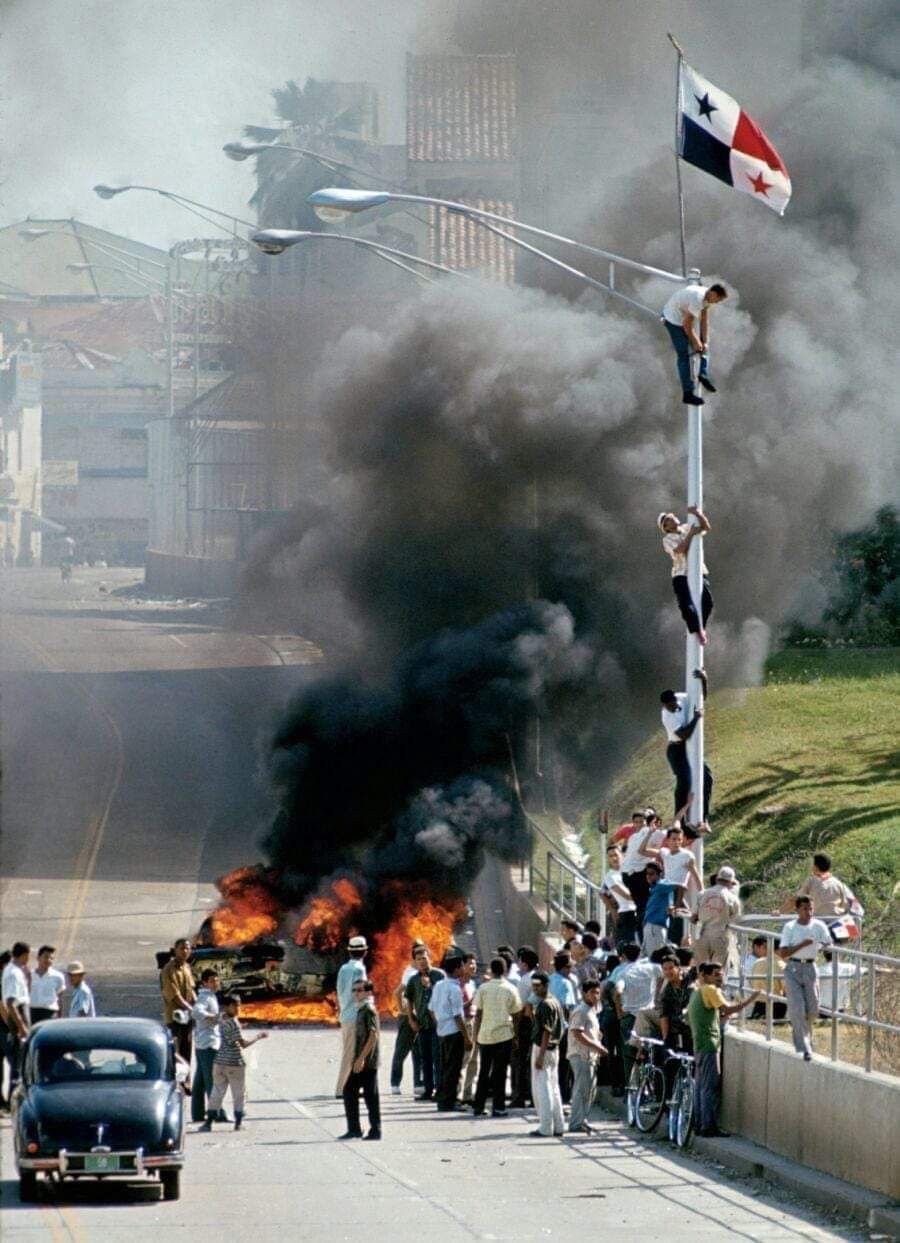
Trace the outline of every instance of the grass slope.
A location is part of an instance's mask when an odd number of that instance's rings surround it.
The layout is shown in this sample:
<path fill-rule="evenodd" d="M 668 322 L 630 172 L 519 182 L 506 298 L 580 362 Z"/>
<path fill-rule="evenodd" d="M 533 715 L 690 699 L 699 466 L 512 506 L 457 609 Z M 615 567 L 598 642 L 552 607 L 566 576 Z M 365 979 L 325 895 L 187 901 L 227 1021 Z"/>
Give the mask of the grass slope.
<path fill-rule="evenodd" d="M 900 905 L 900 758 L 898 751 L 900 688 L 900 649 L 814 650 L 794 648 L 770 657 L 762 687 L 713 693 L 707 706 L 707 753 L 716 781 L 713 803 L 713 833 L 707 841 L 706 870 L 728 861 L 748 883 L 746 908 L 770 910 L 808 874 L 811 853 L 822 848 L 832 855 L 835 872 L 849 883 L 867 908 L 868 928 L 882 945 L 897 948 L 897 910 Z M 608 803 L 621 821 L 635 807 L 650 803 L 671 815 L 672 784 L 660 731 L 641 748 L 613 785 Z M 596 841 L 589 844 L 596 860 Z"/>

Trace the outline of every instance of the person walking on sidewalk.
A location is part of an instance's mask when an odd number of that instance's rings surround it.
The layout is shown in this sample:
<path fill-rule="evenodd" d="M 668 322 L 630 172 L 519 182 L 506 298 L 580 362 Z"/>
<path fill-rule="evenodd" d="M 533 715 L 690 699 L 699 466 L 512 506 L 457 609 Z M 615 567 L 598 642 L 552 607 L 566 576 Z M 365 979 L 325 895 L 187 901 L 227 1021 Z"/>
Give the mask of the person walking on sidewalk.
<path fill-rule="evenodd" d="M 218 974 L 214 968 L 205 968 L 201 974 L 201 984 L 196 1001 L 191 1011 L 195 1029 L 194 1040 L 196 1064 L 191 1101 L 192 1122 L 203 1122 L 206 1115 L 207 1101 L 214 1089 L 213 1068 L 216 1055 L 221 1047 L 220 1012 L 218 997 L 220 982 Z M 223 1122 L 229 1121 L 223 1110 L 220 1110 L 216 1120 Z"/>
<path fill-rule="evenodd" d="M 562 1007 L 549 990 L 549 976 L 544 971 L 535 971 L 530 984 L 536 1000 L 534 1004 L 531 1039 L 532 1049 L 532 1095 L 538 1114 L 538 1128 L 529 1134 L 533 1136 L 562 1136 L 565 1126 L 558 1070 L 559 1049 L 564 1027 Z"/>
<path fill-rule="evenodd" d="M 482 984 L 475 997 L 475 1010 L 474 1037 L 480 1052 L 480 1066 L 473 1104 L 473 1111 L 476 1116 L 483 1115 L 488 1094 L 492 1099 L 492 1117 L 506 1117 L 506 1083 L 513 1045 L 515 1017 L 521 1012 L 523 1005 L 517 988 L 505 978 L 506 964 L 504 958 L 496 957 L 490 961 L 491 979 Z"/>
<path fill-rule="evenodd" d="M 594 1100 L 596 1076 L 596 1064 L 599 1057 L 607 1053 L 600 1034 L 598 1007 L 600 995 L 600 982 L 595 979 L 588 979 L 582 986 L 583 1001 L 577 1006 L 570 1017 L 568 1036 L 568 1056 L 572 1070 L 573 1078 L 569 1124 L 569 1131 L 590 1134 L 592 1129 L 588 1121 L 588 1116 Z"/>
<path fill-rule="evenodd" d="M 370 980 L 358 980 L 352 986 L 357 1012 L 353 1062 L 344 1087 L 343 1098 L 348 1131 L 339 1138 L 344 1140 L 358 1138 L 373 1141 L 381 1140 L 381 1117 L 377 1075 L 379 1063 L 380 1024 L 374 1001 L 374 986 Z M 369 1123 L 369 1132 L 363 1137 L 360 1121 L 359 1097 L 361 1091 L 364 1097 Z"/>
<path fill-rule="evenodd" d="M 694 1105 L 698 1135 L 707 1137 L 728 1136 L 728 1132 L 720 1130 L 717 1124 L 717 1113 L 721 1072 L 720 1053 L 722 1040 L 721 1027 L 722 1022 L 755 1002 L 760 995 L 754 992 L 737 1004 L 729 1005 L 721 990 L 724 983 L 722 964 L 715 962 L 701 962 L 698 969 L 698 981 L 687 1007 L 687 1017 L 692 1037 L 695 1062 L 695 1076 Z"/>
<path fill-rule="evenodd" d="M 832 940 L 828 929 L 823 921 L 813 918 L 811 897 L 800 895 L 795 899 L 796 919 L 787 922 L 782 930 L 777 954 L 785 963 L 783 979 L 789 1020 L 791 1025 L 795 1050 L 807 1061 L 812 1060 L 811 1025 L 819 1013 L 819 998 L 816 959 L 820 948 L 831 948 Z"/>
<path fill-rule="evenodd" d="M 694 538 L 706 535 L 712 528 L 706 516 L 699 508 L 692 506 L 687 510 L 697 521 L 689 523 L 680 523 L 677 516 L 670 512 L 659 513 L 657 520 L 657 526 L 663 536 L 662 542 L 664 551 L 670 556 L 672 563 L 671 579 L 673 591 L 681 615 L 689 634 L 696 634 L 701 645 L 707 644 L 706 624 L 714 606 L 706 564 L 702 563 L 702 588 L 699 617 L 688 581 L 688 553 Z"/>
<path fill-rule="evenodd" d="M 367 977 L 364 961 L 368 949 L 365 937 L 356 934 L 348 939 L 348 961 L 343 964 L 337 973 L 336 990 L 342 1043 L 341 1048 L 341 1060 L 335 1090 L 335 1098 L 342 1098 L 344 1085 L 351 1070 L 355 1041 L 357 1008 L 353 992 L 353 985 Z"/>
<path fill-rule="evenodd" d="M 695 394 L 690 364 L 691 353 L 699 354 L 700 360 L 698 380 L 704 389 L 712 394 L 717 391 L 709 375 L 709 308 L 728 298 L 728 292 L 724 285 L 718 282 L 708 286 L 697 283 L 691 283 L 673 293 L 663 307 L 661 317 L 676 353 L 678 374 L 682 389 L 682 399 L 685 404 L 703 406 L 704 400 Z"/>
<path fill-rule="evenodd" d="M 230 1087 L 234 1109 L 234 1131 L 241 1131 L 245 1110 L 246 1088 L 246 1064 L 243 1054 L 245 1050 L 260 1041 L 268 1038 L 269 1033 L 264 1031 L 249 1039 L 244 1038 L 239 1018 L 241 1003 L 240 995 L 230 994 L 224 998 L 224 1016 L 220 1021 L 221 1044 L 213 1063 L 213 1089 L 209 1099 L 206 1120 L 199 1130 L 210 1131 L 222 1108 L 226 1092 Z"/>

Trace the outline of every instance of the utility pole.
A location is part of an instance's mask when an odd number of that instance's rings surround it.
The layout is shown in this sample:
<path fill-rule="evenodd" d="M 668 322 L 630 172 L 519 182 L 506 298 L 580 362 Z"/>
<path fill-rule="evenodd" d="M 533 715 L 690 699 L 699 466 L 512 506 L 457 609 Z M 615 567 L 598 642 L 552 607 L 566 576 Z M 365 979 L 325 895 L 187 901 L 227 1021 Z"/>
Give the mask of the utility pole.
<path fill-rule="evenodd" d="M 703 440 L 702 407 L 689 405 L 687 411 L 688 466 L 687 471 L 687 505 L 703 509 Z M 706 819 L 703 802 L 704 782 L 704 720 L 702 716 L 687 743 L 687 751 L 691 772 L 691 787 L 693 795 L 689 818 L 693 824 Z M 696 709 L 704 707 L 702 682 L 693 673 L 704 668 L 704 649 L 695 634 L 686 634 L 686 688 L 688 709 L 684 720 L 691 720 Z M 703 563 L 703 539 L 698 537 L 691 541 L 688 554 L 688 585 L 698 617 L 702 617 Z M 693 847 L 699 871 L 703 877 L 703 836 L 698 836 Z M 691 360 L 692 390 L 699 397 L 698 360 L 695 355 Z M 699 280 L 700 274 L 692 271 L 688 279 Z"/>

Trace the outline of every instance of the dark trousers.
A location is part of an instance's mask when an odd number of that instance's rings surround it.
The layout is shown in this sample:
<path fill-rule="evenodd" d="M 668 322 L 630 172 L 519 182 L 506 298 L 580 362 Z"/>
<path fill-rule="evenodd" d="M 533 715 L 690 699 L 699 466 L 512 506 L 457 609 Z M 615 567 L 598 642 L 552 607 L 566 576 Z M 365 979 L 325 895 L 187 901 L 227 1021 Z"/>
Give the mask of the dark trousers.
<path fill-rule="evenodd" d="M 572 1084 L 572 1071 L 567 1054 L 568 1048 L 568 1031 L 564 1032 L 559 1045 L 559 1057 L 557 1071 L 561 1097 L 563 1104 L 570 1104 Z"/>
<path fill-rule="evenodd" d="M 31 1007 L 31 1021 L 33 1025 L 39 1022 L 59 1017 L 59 1011 L 41 1007 Z"/>
<path fill-rule="evenodd" d="M 672 577 L 672 586 L 680 612 L 689 633 L 696 634 L 701 627 L 705 627 L 714 606 L 714 602 L 710 591 L 708 578 L 704 577 L 701 600 L 702 622 L 698 617 L 697 612 L 689 586 L 687 575 L 677 575 Z"/>
<path fill-rule="evenodd" d="M 649 888 L 645 871 L 640 870 L 622 874 L 625 884 L 629 891 L 636 906 L 635 933 L 639 931 L 643 923 L 644 911 L 649 894 Z M 637 935 L 632 939 L 637 940 Z"/>
<path fill-rule="evenodd" d="M 181 1024 L 173 1022 L 167 1025 L 169 1030 L 173 1037 L 176 1054 L 184 1059 L 190 1068 L 192 1053 L 192 1029 L 190 1024 Z"/>
<path fill-rule="evenodd" d="M 512 1052 L 512 1039 L 503 1042 L 479 1045 L 479 1073 L 474 1098 L 474 1111 L 477 1115 L 483 1112 L 488 1095 L 492 1097 L 492 1113 L 506 1108 L 506 1078 Z"/>
<path fill-rule="evenodd" d="M 441 1080 L 441 1057 L 439 1041 L 435 1029 L 420 1029 L 416 1042 L 419 1048 L 422 1062 L 422 1075 L 425 1095 L 432 1096 L 439 1087 Z"/>
<path fill-rule="evenodd" d="M 615 944 L 619 946 L 631 943 L 637 943 L 638 939 L 637 933 L 638 929 L 638 913 L 634 911 L 621 911 L 617 913 Z M 644 881 L 646 888 L 646 877 Z"/>
<path fill-rule="evenodd" d="M 605 1075 L 612 1090 L 620 1090 L 624 1085 L 624 1073 L 621 1052 L 618 1016 L 612 1006 L 604 1005 L 600 1015 L 600 1026 L 605 1045 L 609 1052 L 609 1056 L 598 1061 L 598 1075 Z"/>
<path fill-rule="evenodd" d="M 694 388 L 690 369 L 690 359 L 692 351 L 690 340 L 684 328 L 679 325 L 674 325 L 663 319 L 663 323 L 669 335 L 677 357 L 677 369 L 683 392 L 690 392 Z M 708 376 L 708 353 L 700 355 L 699 375 Z"/>
<path fill-rule="evenodd" d="M 422 1077 L 421 1057 L 417 1037 L 405 1016 L 401 1016 L 399 1021 L 396 1041 L 391 1065 L 390 1082 L 392 1087 L 400 1087 L 402 1080 L 404 1063 L 408 1055 L 412 1052 L 414 1086 L 418 1085 Z"/>
<path fill-rule="evenodd" d="M 465 1052 L 464 1035 L 458 1031 L 450 1035 L 439 1038 L 441 1075 L 437 1101 L 438 1109 L 447 1111 L 454 1108 L 457 1099 L 460 1079 Z"/>
<path fill-rule="evenodd" d="M 512 1080 L 513 1104 L 518 1107 L 525 1107 L 532 1102 L 531 1083 L 531 1018 L 520 1016 L 514 1020 L 516 1024 L 516 1040 L 513 1053 Z"/>
<path fill-rule="evenodd" d="M 344 1083 L 343 1098 L 348 1132 L 361 1135 L 359 1097 L 361 1090 L 365 1101 L 370 1130 L 379 1134 L 381 1129 L 380 1098 L 379 1094 L 376 1068 L 359 1072 L 351 1072 Z"/>
<path fill-rule="evenodd" d="M 691 771 L 687 753 L 687 745 L 685 741 L 669 742 L 667 748 L 666 757 L 676 781 L 674 796 L 675 812 L 677 813 L 687 802 L 688 796 L 692 791 L 692 782 Z M 708 765 L 704 764 L 704 779 L 702 819 L 708 821 L 713 783 L 713 777 Z M 691 815 L 695 816 L 697 812 L 696 801 L 692 806 Z"/>
<path fill-rule="evenodd" d="M 213 1049 L 198 1049 L 196 1051 L 196 1064 L 191 1097 L 191 1115 L 193 1121 L 198 1122 L 205 1120 L 207 1101 L 213 1090 L 213 1065 L 217 1051 Z"/>
<path fill-rule="evenodd" d="M 694 1108 L 697 1130 L 701 1133 L 715 1128 L 717 1124 L 717 1117 L 720 1077 L 719 1052 L 700 1052 L 695 1054 L 695 1079 Z"/>

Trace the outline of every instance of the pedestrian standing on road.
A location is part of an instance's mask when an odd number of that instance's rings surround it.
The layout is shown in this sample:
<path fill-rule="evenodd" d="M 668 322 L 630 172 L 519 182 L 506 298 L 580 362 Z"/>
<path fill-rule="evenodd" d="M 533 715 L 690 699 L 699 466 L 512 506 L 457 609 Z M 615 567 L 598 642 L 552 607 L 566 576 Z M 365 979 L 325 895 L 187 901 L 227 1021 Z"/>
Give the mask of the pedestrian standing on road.
<path fill-rule="evenodd" d="M 717 391 L 709 375 L 709 309 L 729 296 L 726 287 L 718 282 L 708 286 L 693 282 L 674 292 L 662 308 L 661 318 L 676 353 L 678 374 L 682 389 L 682 399 L 685 404 L 703 406 L 704 400 L 695 394 L 690 362 L 692 352 L 700 356 L 698 379 L 703 388 L 712 394 Z"/>
<path fill-rule="evenodd" d="M 179 938 L 174 944 L 171 958 L 160 971 L 160 982 L 164 1005 L 164 1021 L 174 1038 L 176 1052 L 190 1067 L 192 1054 L 192 1035 L 190 1012 L 196 1000 L 196 986 L 189 960 L 192 952 L 191 941 L 186 938 Z M 190 1083 L 185 1083 L 185 1091 L 191 1093 Z"/>
<path fill-rule="evenodd" d="M 588 1121 L 589 1112 L 594 1102 L 597 1060 L 607 1052 L 600 1035 L 598 1007 L 600 995 L 600 982 L 595 979 L 588 979 L 582 986 L 583 999 L 570 1016 L 568 1035 L 568 1058 L 571 1065 L 573 1078 L 569 1122 L 569 1131 L 590 1134 L 592 1129 Z"/>
<path fill-rule="evenodd" d="M 571 1073 L 567 1056 L 567 1029 L 569 1016 L 579 1001 L 577 982 L 573 979 L 571 955 L 569 951 L 561 951 L 554 956 L 554 970 L 549 977 L 549 989 L 560 1005 L 563 1017 L 563 1032 L 560 1042 L 558 1062 L 561 1098 L 564 1104 L 569 1104 L 571 1093 Z"/>
<path fill-rule="evenodd" d="M 408 1055 L 412 1052 L 413 1070 L 413 1087 L 414 1091 L 422 1085 L 421 1053 L 417 1037 L 409 1021 L 409 1003 L 406 996 L 406 987 L 410 979 L 417 973 L 416 956 L 417 952 L 425 947 L 421 941 L 417 941 L 412 944 L 411 951 L 412 961 L 404 970 L 394 996 L 400 1011 L 397 1034 L 391 1065 L 390 1075 L 391 1093 L 400 1096 L 404 1063 Z"/>
<path fill-rule="evenodd" d="M 434 986 L 444 978 L 444 972 L 432 966 L 429 951 L 424 945 L 415 951 L 416 972 L 409 980 L 406 987 L 406 995 L 409 1008 L 409 1023 L 418 1044 L 422 1061 L 423 1091 L 416 1099 L 431 1100 L 440 1084 L 440 1051 L 435 1022 L 430 1006 Z"/>
<path fill-rule="evenodd" d="M 663 537 L 662 542 L 664 551 L 670 556 L 672 563 L 672 587 L 680 613 L 689 634 L 696 634 L 701 647 L 707 643 L 706 625 L 714 606 L 709 584 L 708 571 L 704 562 L 701 566 L 702 590 L 700 605 L 700 616 L 692 595 L 688 577 L 688 552 L 694 539 L 706 535 L 711 529 L 711 524 L 702 510 L 693 505 L 687 512 L 697 521 L 681 523 L 673 512 L 664 512 L 658 515 L 657 526 Z"/>
<path fill-rule="evenodd" d="M 341 1059 L 335 1090 L 335 1098 L 342 1098 L 345 1082 L 351 1070 L 355 1047 L 357 1006 L 353 991 L 353 985 L 368 978 L 364 961 L 368 949 L 365 937 L 356 935 L 349 938 L 347 947 L 349 958 L 337 972 L 336 991 L 342 1042 Z"/>
<path fill-rule="evenodd" d="M 620 1045 L 625 1083 L 629 1080 L 635 1057 L 635 1045 L 631 1038 L 639 1013 L 655 1006 L 662 973 L 660 966 L 646 958 L 640 959 L 640 948 L 636 945 L 625 945 L 622 952 L 625 965 L 617 970 L 613 996 L 618 1020 Z"/>
<path fill-rule="evenodd" d="M 707 1137 L 726 1136 L 730 1133 L 718 1129 L 717 1114 L 721 1072 L 720 1053 L 722 1040 L 721 1023 L 756 1001 L 759 995 L 754 992 L 738 1004 L 728 1005 L 722 991 L 724 980 L 722 964 L 715 962 L 701 962 L 698 971 L 698 983 L 690 998 L 687 1009 L 687 1017 L 692 1037 L 695 1061 L 695 1080 L 694 1107 L 698 1135 Z"/>
<path fill-rule="evenodd" d="M 474 1036 L 475 1014 L 475 1001 L 478 989 L 483 981 L 478 980 L 478 965 L 477 956 L 473 953 L 468 953 L 463 956 L 464 970 L 461 979 L 465 1024 L 470 1043 L 464 1058 L 461 1096 L 463 1103 L 472 1106 L 474 1099 L 474 1093 L 479 1067 L 480 1050 Z"/>
<path fill-rule="evenodd" d="M 784 985 L 789 1020 L 791 1025 L 795 1050 L 807 1061 L 812 1060 L 811 1026 L 819 1013 L 819 998 L 816 959 L 820 949 L 831 948 L 832 942 L 827 926 L 812 915 L 812 901 L 808 896 L 800 895 L 795 900 L 796 918 L 784 924 L 779 942 L 778 955 L 785 963 Z"/>
<path fill-rule="evenodd" d="M 244 1050 L 267 1038 L 269 1033 L 264 1031 L 249 1039 L 244 1038 L 240 1020 L 241 997 L 237 994 L 228 994 L 223 1001 L 224 1016 L 220 1020 L 221 1042 L 213 1063 L 213 1089 L 209 1099 L 206 1120 L 199 1130 L 210 1131 L 223 1106 L 226 1090 L 231 1089 L 234 1112 L 234 1131 L 241 1131 L 245 1111 L 246 1089 L 246 1065 L 244 1057 Z"/>
<path fill-rule="evenodd" d="M 351 988 L 357 1007 L 357 1015 L 353 1062 L 344 1087 L 343 1096 L 347 1127 L 347 1132 L 339 1138 L 343 1140 L 358 1138 L 374 1141 L 381 1140 L 381 1118 L 377 1074 L 379 1063 L 380 1024 L 374 1001 L 374 986 L 370 980 L 356 980 Z M 359 1097 L 361 1091 L 364 1097 L 369 1123 L 369 1132 L 363 1137 L 360 1121 Z"/>
<path fill-rule="evenodd" d="M 697 961 L 717 961 L 722 963 L 727 975 L 737 967 L 738 950 L 734 932 L 730 930 L 730 924 L 740 919 L 742 911 L 739 896 L 739 885 L 734 869 L 726 865 L 720 867 L 712 885 L 701 892 L 693 918 L 697 925 L 697 930 L 694 948 Z"/>
<path fill-rule="evenodd" d="M 20 1078 L 24 1043 L 31 1027 L 29 970 L 30 946 L 24 942 L 17 942 L 12 945 L 10 960 L 4 968 L 0 982 L 0 995 L 5 1008 L 7 1027 L 9 1035 L 10 1097 Z"/>
<path fill-rule="evenodd" d="M 81 960 L 74 960 L 68 964 L 66 972 L 71 990 L 68 1013 L 68 1018 L 95 1018 L 97 1014 L 95 1001 L 92 989 L 87 982 L 85 968 Z"/>
<path fill-rule="evenodd" d="M 60 1017 L 60 998 L 66 986 L 65 976 L 53 966 L 56 948 L 48 945 L 43 945 L 39 948 L 35 970 L 31 973 L 30 996 L 31 1025 L 46 1020 Z"/>
<path fill-rule="evenodd" d="M 535 971 L 531 983 L 535 999 L 531 1035 L 532 1057 L 532 1094 L 538 1114 L 538 1128 L 529 1134 L 536 1137 L 562 1136 L 565 1128 L 562 1099 L 560 1093 L 558 1064 L 560 1043 L 563 1033 L 563 1014 L 559 1003 L 549 990 L 549 977 L 544 971 Z"/>
<path fill-rule="evenodd" d="M 206 1116 L 207 1100 L 213 1092 L 213 1067 L 216 1055 L 221 1046 L 219 994 L 220 981 L 218 974 L 214 968 L 205 968 L 201 974 L 201 985 L 194 1005 L 191 1012 L 194 1024 L 194 1041 L 196 1065 L 191 1101 L 192 1122 L 203 1122 Z M 216 1121 L 226 1122 L 230 1120 L 221 1109 Z"/>
<path fill-rule="evenodd" d="M 433 988 L 429 1007 L 434 1018 L 440 1050 L 440 1086 L 437 1096 L 437 1109 L 443 1113 L 456 1109 L 461 1074 L 466 1052 L 471 1042 L 465 1022 L 462 985 L 465 968 L 463 958 L 451 957 L 444 961 L 445 978 L 438 981 Z"/>
<path fill-rule="evenodd" d="M 475 1001 L 476 1012 L 473 1035 L 480 1049 L 480 1068 L 473 1104 L 473 1111 L 476 1116 L 483 1115 L 488 1095 L 492 1098 L 492 1117 L 506 1117 L 506 1080 L 512 1053 L 515 1018 L 523 1008 L 518 989 L 505 978 L 506 964 L 504 958 L 496 957 L 490 963 L 491 978 L 478 989 Z"/>
<path fill-rule="evenodd" d="M 533 975 L 539 964 L 539 956 L 532 946 L 522 946 L 517 949 L 519 973 L 519 978 L 516 985 L 523 1006 L 515 1022 L 515 1031 L 512 1070 L 512 1107 L 517 1108 L 526 1108 L 532 1103 L 531 1088 L 531 1040 L 532 1006 L 529 1000 L 532 994 L 531 985 Z"/>
<path fill-rule="evenodd" d="M 9 1026 L 7 1007 L 2 998 L 2 990 L 0 990 L 0 1110 L 8 1112 L 10 1105 L 8 1082 L 4 1080 L 7 1073 L 11 1073 L 12 1035 Z M 11 953 L 8 949 L 0 952 L 0 977 L 11 959 Z"/>

